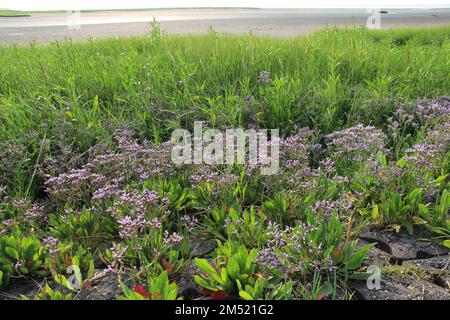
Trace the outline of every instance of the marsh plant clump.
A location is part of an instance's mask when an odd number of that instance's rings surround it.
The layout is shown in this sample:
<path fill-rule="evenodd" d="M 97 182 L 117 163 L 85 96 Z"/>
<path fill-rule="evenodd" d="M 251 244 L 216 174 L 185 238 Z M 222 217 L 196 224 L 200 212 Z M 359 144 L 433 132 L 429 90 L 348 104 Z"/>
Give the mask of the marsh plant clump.
<path fill-rule="evenodd" d="M 0 287 L 6 289 L 28 279 L 48 280 L 32 299 L 73 299 L 99 271 L 116 276 L 123 292 L 116 298 L 151 300 L 212 298 L 217 299 L 333 299 L 353 297 L 347 280 L 365 277 L 364 261 L 372 245 L 358 246 L 359 231 L 366 226 L 414 234 L 418 229 L 438 245 L 450 248 L 449 193 L 450 143 L 450 108 L 448 67 L 449 28 L 373 32 L 360 29 L 323 31 L 307 37 L 284 40 L 249 36 L 165 36 L 55 44 L 0 47 L 3 64 L 0 81 Z M 175 143 L 169 139 L 174 129 L 193 129 L 195 121 L 201 121 L 211 128 L 280 129 L 279 169 L 275 175 L 263 175 L 259 164 L 217 164 L 173 163 L 171 155 Z M 199 254 L 199 244 L 212 243 L 213 247 Z M 187 277 L 195 284 L 185 288 Z"/>

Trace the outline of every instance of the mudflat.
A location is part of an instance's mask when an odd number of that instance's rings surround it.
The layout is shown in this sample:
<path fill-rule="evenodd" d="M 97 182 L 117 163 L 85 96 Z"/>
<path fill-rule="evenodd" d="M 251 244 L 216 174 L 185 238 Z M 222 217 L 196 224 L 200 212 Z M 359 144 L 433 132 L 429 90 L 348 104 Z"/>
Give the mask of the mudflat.
<path fill-rule="evenodd" d="M 146 34 L 151 28 L 151 22 L 155 19 L 160 25 L 162 31 L 173 34 L 203 34 L 213 30 L 221 33 L 267 35 L 286 37 L 301 35 L 328 27 L 342 27 L 365 26 L 369 17 L 372 13 L 365 9 L 173 9 L 169 10 L 109 11 L 82 12 L 78 17 L 65 12 L 45 13 L 34 13 L 29 16 L 21 17 L 0 17 L 0 44 L 37 42 L 43 43 L 70 38 L 74 40 L 84 40 L 90 38 L 102 38 L 114 36 L 137 36 Z M 423 27 L 450 24 L 450 9 L 418 9 L 402 10 L 398 9 L 383 11 L 380 15 L 381 28 L 385 29 L 401 27 Z"/>

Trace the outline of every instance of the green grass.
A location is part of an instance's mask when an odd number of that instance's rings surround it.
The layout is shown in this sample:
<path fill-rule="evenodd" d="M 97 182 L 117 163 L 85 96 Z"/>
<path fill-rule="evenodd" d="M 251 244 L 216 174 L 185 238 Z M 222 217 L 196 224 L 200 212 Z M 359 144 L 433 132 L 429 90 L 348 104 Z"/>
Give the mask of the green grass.
<path fill-rule="evenodd" d="M 30 16 L 30 14 L 26 12 L 19 11 L 13 10 L 4 9 L 0 9 L 0 17 L 23 17 Z"/>
<path fill-rule="evenodd" d="M 326 30 L 304 37 L 289 39 L 278 39 L 267 37 L 220 35 L 212 33 L 204 36 L 166 36 L 159 33 L 157 28 L 146 37 L 122 39 L 114 38 L 83 43 L 57 42 L 50 45 L 37 45 L 0 47 L 0 140 L 23 145 L 28 163 L 17 165 L 13 184 L 19 193 L 26 190 L 44 137 L 52 150 L 68 145 L 81 153 L 98 142 L 110 142 L 113 130 L 119 125 L 126 123 L 156 142 L 168 139 L 173 129 L 179 127 L 191 127 L 195 120 L 206 120 L 212 126 L 245 126 L 255 120 L 263 128 L 281 128 L 283 135 L 292 134 L 294 125 L 314 127 L 326 133 L 358 123 L 371 124 L 384 128 L 387 119 L 400 103 L 449 94 L 450 82 L 449 72 L 450 26 L 436 28 L 383 31 L 368 31 L 364 29 Z M 264 70 L 270 71 L 274 85 L 267 87 L 258 85 L 258 73 Z M 250 112 L 245 106 L 244 99 L 252 95 L 257 103 Z"/>

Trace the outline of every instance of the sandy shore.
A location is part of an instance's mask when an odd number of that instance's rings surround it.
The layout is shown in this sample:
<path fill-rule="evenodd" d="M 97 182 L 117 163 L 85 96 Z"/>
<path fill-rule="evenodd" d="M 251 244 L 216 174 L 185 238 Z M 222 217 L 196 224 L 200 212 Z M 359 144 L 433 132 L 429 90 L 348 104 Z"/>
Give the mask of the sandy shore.
<path fill-rule="evenodd" d="M 181 9 L 171 10 L 117 11 L 82 12 L 79 19 L 66 13 L 39 13 L 33 14 L 29 17 L 0 17 L 0 44 L 37 42 L 43 43 L 70 38 L 76 40 L 82 40 L 90 38 L 101 38 L 113 36 L 123 36 L 144 35 L 151 29 L 150 22 L 155 18 L 160 24 L 162 30 L 168 33 L 179 34 L 198 34 L 207 33 L 212 27 L 215 31 L 223 33 L 244 34 L 251 32 L 257 35 L 269 35 L 282 37 L 297 36 L 328 27 L 340 27 L 365 26 L 368 18 L 371 14 L 365 9 Z M 450 24 L 450 9 L 432 9 L 428 10 L 390 10 L 386 13 L 381 13 L 381 28 L 385 29 L 401 27 L 423 27 Z"/>

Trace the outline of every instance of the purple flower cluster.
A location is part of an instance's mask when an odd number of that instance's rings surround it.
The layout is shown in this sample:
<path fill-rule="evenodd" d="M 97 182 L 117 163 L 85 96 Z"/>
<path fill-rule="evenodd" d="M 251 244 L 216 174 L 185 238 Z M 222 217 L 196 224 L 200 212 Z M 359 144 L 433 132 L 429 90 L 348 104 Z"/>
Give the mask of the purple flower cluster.
<path fill-rule="evenodd" d="M 15 223 L 16 222 L 12 219 L 4 219 L 3 221 L 2 219 L 2 224 L 6 226 L 7 227 L 12 227 Z"/>
<path fill-rule="evenodd" d="M 116 220 L 119 227 L 119 233 L 120 237 L 125 238 L 129 238 L 133 236 L 142 232 L 144 228 L 149 224 L 146 223 L 148 223 L 143 216 L 139 215 L 135 218 L 132 218 L 128 216 L 125 216 L 124 218 Z"/>
<path fill-rule="evenodd" d="M 106 178 L 95 173 L 95 177 L 86 167 L 81 169 L 73 169 L 66 173 L 60 174 L 59 176 L 48 179 L 46 183 L 49 187 L 47 188 L 47 192 L 54 195 L 63 194 L 67 194 L 71 193 L 75 194 L 84 187 L 84 184 L 88 184 L 92 182 L 100 182 Z"/>
<path fill-rule="evenodd" d="M 317 229 L 311 228 L 304 224 L 300 224 L 294 228 L 286 227 L 283 231 L 278 224 L 273 222 L 269 222 L 267 228 L 266 236 L 267 238 L 267 246 L 259 252 L 256 262 L 268 268 L 274 268 L 286 273 L 298 271 L 302 271 L 303 267 L 310 263 L 306 256 L 308 255 L 317 254 L 320 249 L 315 247 L 312 241 L 309 237 L 310 233 Z"/>
<path fill-rule="evenodd" d="M 170 232 L 166 230 L 164 231 L 163 240 L 163 244 L 166 245 L 174 245 L 178 244 L 183 240 L 183 236 L 180 235 L 174 232 L 171 234 L 168 233 Z"/>
<path fill-rule="evenodd" d="M 335 164 L 333 160 L 329 158 L 326 158 L 320 162 L 320 168 L 329 176 L 333 176 L 336 172 Z"/>
<path fill-rule="evenodd" d="M 160 199 L 159 195 L 156 191 L 144 189 L 141 193 L 134 190 L 122 190 L 117 194 L 119 195 L 117 200 L 115 203 L 116 205 L 125 206 L 130 206 L 138 210 L 143 210 L 144 207 L 149 206 L 153 206 L 157 205 Z"/>
<path fill-rule="evenodd" d="M 420 102 L 414 107 L 409 107 L 405 105 L 400 106 L 395 113 L 399 115 L 404 115 L 411 116 L 413 119 L 422 123 L 431 123 L 436 121 L 439 122 L 444 119 L 448 120 L 448 116 L 450 116 L 450 97 L 443 97 L 438 99 L 432 100 L 425 100 Z"/>
<path fill-rule="evenodd" d="M 435 100 L 428 100 L 420 102 L 417 107 L 417 113 L 420 118 L 427 120 L 432 120 L 439 119 L 445 116 L 450 115 L 450 97 L 445 97 Z"/>
<path fill-rule="evenodd" d="M 266 85 L 271 83 L 271 73 L 268 71 L 261 71 L 258 76 L 258 79 L 259 83 Z"/>
<path fill-rule="evenodd" d="M 342 131 L 338 131 L 326 136 L 329 142 L 328 147 L 331 151 L 331 159 L 339 159 L 343 158 L 352 161 L 362 161 L 370 157 L 378 152 L 387 153 L 387 149 L 384 147 L 387 139 L 386 135 L 380 130 L 372 126 L 365 126 L 360 124 Z"/>
<path fill-rule="evenodd" d="M 320 200 L 316 202 L 312 208 L 313 211 L 318 214 L 323 214 L 323 216 L 328 217 L 335 213 L 341 215 L 347 213 L 351 210 L 353 204 L 350 198 L 341 198 L 336 200 Z"/>
<path fill-rule="evenodd" d="M 309 153 L 313 150 L 312 146 L 311 141 L 315 134 L 311 129 L 307 128 L 300 128 L 296 134 L 288 137 L 284 139 L 280 139 L 280 152 L 282 159 L 294 159 L 304 164 L 308 164 L 309 160 Z"/>
<path fill-rule="evenodd" d="M 17 272 L 22 266 L 22 265 L 18 260 L 14 265 L 13 263 L 13 267 Z"/>
<path fill-rule="evenodd" d="M 45 210 L 45 206 L 41 204 L 37 203 L 33 203 L 30 208 L 25 211 L 24 216 L 26 220 L 33 220 L 40 219 L 44 218 L 46 214 Z"/>
<path fill-rule="evenodd" d="M 191 232 L 195 229 L 199 222 L 199 221 L 196 217 L 189 215 L 185 215 L 180 218 L 180 222 L 185 229 L 186 231 Z"/>
<path fill-rule="evenodd" d="M 368 159 L 364 164 L 363 169 L 356 173 L 352 180 L 363 184 L 373 193 L 378 194 L 387 188 L 392 188 L 407 171 L 407 170 L 398 165 L 394 162 L 390 162 L 385 165 L 381 163 L 376 159 Z"/>
<path fill-rule="evenodd" d="M 119 219 L 117 222 L 119 226 L 119 235 L 124 238 L 127 237 L 129 238 L 142 232 L 143 232 L 144 228 L 147 228 L 155 230 L 159 230 L 162 225 L 158 218 L 153 218 L 150 220 L 146 220 L 142 215 L 138 215 L 134 219 L 128 216 L 124 217 L 123 219 Z"/>
<path fill-rule="evenodd" d="M 110 263 L 105 270 L 105 272 L 118 272 L 120 268 L 123 264 L 123 259 L 129 247 L 122 244 L 119 244 L 113 243 L 113 245 L 109 250 L 111 253 L 113 259 Z"/>
<path fill-rule="evenodd" d="M 50 236 L 43 240 L 44 247 L 45 246 L 49 249 L 49 253 L 52 255 L 54 255 L 59 252 L 59 240 L 53 237 Z"/>
<path fill-rule="evenodd" d="M 278 180 L 288 185 L 290 192 L 294 192 L 315 189 L 317 186 L 318 178 L 320 178 L 320 173 L 316 170 L 312 169 L 308 167 L 304 167 L 294 171 L 287 173 L 283 178 Z"/>
<path fill-rule="evenodd" d="M 244 102 L 249 106 L 255 106 L 256 104 L 255 98 L 251 95 L 249 96 L 244 97 Z"/>
<path fill-rule="evenodd" d="M 423 141 L 404 151 L 406 154 L 405 159 L 410 165 L 414 171 L 418 172 L 427 171 L 434 171 L 440 166 L 441 160 L 445 153 L 449 151 L 450 147 L 450 120 L 439 124 L 429 131 Z"/>
<path fill-rule="evenodd" d="M 440 150 L 436 145 L 432 144 L 423 143 L 419 143 L 410 148 L 405 151 L 406 155 L 406 159 L 408 163 L 413 164 L 413 167 L 416 169 L 426 168 L 428 170 L 435 170 L 438 166 L 435 160 L 438 159 L 438 155 L 440 154 Z"/>
<path fill-rule="evenodd" d="M 339 175 L 336 174 L 337 170 L 336 169 L 335 163 L 332 159 L 328 158 L 323 159 L 325 160 L 320 161 L 320 163 L 319 167 L 316 171 L 318 175 L 323 176 L 328 178 L 328 180 L 338 184 L 342 184 L 347 183 L 351 180 L 348 177 Z"/>
<path fill-rule="evenodd" d="M 213 184 L 211 192 L 216 193 L 225 186 L 229 186 L 235 184 L 239 180 L 239 176 L 227 171 L 226 172 L 214 171 L 214 167 L 209 166 L 205 165 L 196 166 L 195 172 L 188 177 L 193 189 L 197 188 L 200 184 L 205 183 Z"/>
<path fill-rule="evenodd" d="M 266 178 L 268 186 L 284 184 L 293 192 L 311 188 L 316 186 L 316 178 L 320 177 L 320 175 L 317 171 L 310 167 L 310 155 L 314 153 L 318 152 L 322 149 L 311 143 L 316 134 L 316 133 L 308 128 L 300 128 L 296 134 L 280 140 L 280 167 L 279 174 L 277 175 Z"/>
<path fill-rule="evenodd" d="M 92 199 L 95 200 L 107 199 L 112 198 L 121 194 L 122 190 L 119 189 L 118 185 L 114 185 L 108 184 L 107 185 L 96 190 L 93 194 Z"/>
<path fill-rule="evenodd" d="M 30 201 L 26 199 L 22 198 L 18 198 L 20 199 L 15 199 L 12 201 L 12 205 L 13 205 L 15 209 L 22 210 L 26 210 L 30 205 Z"/>
<path fill-rule="evenodd" d="M 118 143 L 117 151 L 103 154 L 96 155 L 91 161 L 84 165 L 79 169 L 74 169 L 47 180 L 47 192 L 54 197 L 58 196 L 66 200 L 71 199 L 79 200 L 90 195 L 91 191 L 97 193 L 93 196 L 98 199 L 109 196 L 111 192 L 121 184 L 134 180 L 142 181 L 150 177 L 170 175 L 173 169 L 170 160 L 173 142 L 167 142 L 157 146 L 146 140 L 141 144 L 132 139 L 132 133 L 127 129 L 118 129 L 114 136 Z"/>
<path fill-rule="evenodd" d="M 161 216 L 165 215 L 167 213 L 170 202 L 167 198 L 160 198 L 159 194 L 156 191 L 144 189 L 141 193 L 135 190 L 119 190 L 114 193 L 113 203 L 109 209 L 111 216 L 116 219 L 119 227 L 119 233 L 121 237 L 132 237 L 144 231 L 145 228 L 150 228 L 157 229 L 161 228 L 161 223 L 158 218 L 154 217 L 155 213 Z"/>
<path fill-rule="evenodd" d="M 280 146 L 282 159 L 287 161 L 292 160 L 298 161 L 299 164 L 308 164 L 309 160 L 309 156 L 310 146 L 304 138 L 298 135 L 294 135 L 289 137 L 285 139 L 280 139 Z"/>

